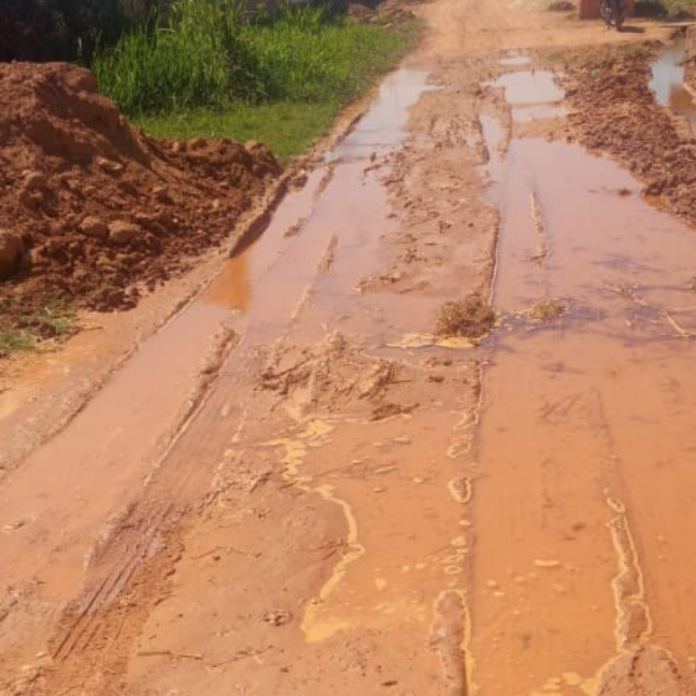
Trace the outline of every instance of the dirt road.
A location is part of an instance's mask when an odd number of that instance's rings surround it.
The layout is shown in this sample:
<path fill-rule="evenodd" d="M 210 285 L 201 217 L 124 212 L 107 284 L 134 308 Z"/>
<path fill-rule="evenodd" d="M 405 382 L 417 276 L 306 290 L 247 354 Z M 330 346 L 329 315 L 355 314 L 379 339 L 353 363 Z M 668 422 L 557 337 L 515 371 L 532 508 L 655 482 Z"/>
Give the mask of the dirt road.
<path fill-rule="evenodd" d="M 619 128 L 605 145 L 589 140 L 603 122 L 592 118 L 593 56 L 610 54 L 634 61 L 636 32 L 608 33 L 598 24 L 499 0 L 437 0 L 415 8 L 428 26 L 422 49 L 386 80 L 365 116 L 285 200 L 265 233 L 239 253 L 201 295 L 147 341 L 57 437 L 37 449 L 0 484 L 0 693 L 10 695 L 376 694 L 464 696 L 696 694 L 695 593 L 693 432 L 696 236 L 693 229 L 640 197 L 644 185 L 607 157 L 588 154 L 575 140 L 631 158 Z M 493 301 L 499 324 L 480 344 L 433 334 L 441 305 L 475 293 Z M 674 148 L 691 147 L 693 136 L 665 110 L 651 103 L 651 143 L 678 129 Z M 647 76 L 632 73 L 613 81 L 616 99 Z M 667 39 L 667 28 L 633 23 L 645 39 Z"/>

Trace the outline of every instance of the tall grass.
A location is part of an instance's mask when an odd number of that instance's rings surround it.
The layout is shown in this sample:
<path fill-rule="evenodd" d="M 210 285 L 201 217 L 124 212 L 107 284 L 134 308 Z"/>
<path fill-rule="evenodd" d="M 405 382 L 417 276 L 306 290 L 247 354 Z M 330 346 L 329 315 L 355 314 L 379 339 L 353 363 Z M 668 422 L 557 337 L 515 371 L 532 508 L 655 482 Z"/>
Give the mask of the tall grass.
<path fill-rule="evenodd" d="M 164 22 L 157 16 L 122 39 L 117 46 L 98 55 L 93 66 L 103 92 L 110 96 L 125 113 L 131 116 L 178 111 L 203 107 L 222 108 L 231 102 L 262 103 L 289 101 L 309 103 L 344 102 L 354 97 L 404 49 L 405 37 L 379 28 L 352 24 L 320 7 L 285 9 L 273 20 L 249 21 L 234 0 L 178 0 Z"/>
<path fill-rule="evenodd" d="M 342 17 L 332 17 L 326 8 L 319 7 L 287 8 L 272 24 L 260 26 L 246 25 L 241 30 L 245 45 L 252 51 L 260 73 L 264 76 L 264 88 L 270 100 L 292 100 L 312 103 L 327 100 L 344 102 L 353 98 L 374 78 L 375 72 L 384 70 L 393 58 L 395 47 L 399 44 L 400 38 L 376 27 L 368 27 L 347 22 Z"/>
<path fill-rule="evenodd" d="M 204 106 L 221 106 L 232 97 L 251 98 L 261 87 L 249 51 L 245 46 L 238 26 L 239 12 L 232 0 L 181 0 L 174 4 L 164 20 L 157 12 L 146 22 L 127 35 L 115 47 L 97 55 L 92 65 L 102 91 L 112 98 L 125 113 L 132 114 L 169 111 Z"/>

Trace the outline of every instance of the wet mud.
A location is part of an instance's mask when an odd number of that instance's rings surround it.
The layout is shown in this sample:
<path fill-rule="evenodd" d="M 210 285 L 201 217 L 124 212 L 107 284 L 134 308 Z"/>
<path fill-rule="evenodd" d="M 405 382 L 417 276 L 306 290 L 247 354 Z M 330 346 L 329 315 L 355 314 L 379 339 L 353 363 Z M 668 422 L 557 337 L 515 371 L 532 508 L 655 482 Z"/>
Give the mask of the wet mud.
<path fill-rule="evenodd" d="M 480 693 L 588 693 L 692 693 L 693 637 L 672 608 L 694 602 L 689 576 L 694 560 L 686 546 L 688 532 L 680 503 L 692 496 L 688 475 L 690 384 L 688 365 L 693 358 L 694 305 L 688 278 L 696 258 L 694 231 L 640 199 L 641 184 L 609 160 L 593 156 L 572 144 L 525 138 L 512 141 L 493 192 L 504 210 L 493 304 L 508 318 L 496 335 L 493 365 L 484 371 L 482 415 L 470 465 L 474 483 L 473 519 L 476 536 L 471 594 L 473 683 Z M 544 318 L 524 326 L 515 317 Z M 681 551 L 668 559 L 666 549 L 672 544 Z"/>
<path fill-rule="evenodd" d="M 689 84 L 686 63 L 689 59 L 687 48 L 687 39 L 682 36 L 669 43 L 666 47 L 660 49 L 657 58 L 651 63 L 651 78 L 649 84 L 650 89 L 654 92 L 657 102 L 688 121 L 693 131 L 696 120 L 696 105 L 693 88 Z"/>
<path fill-rule="evenodd" d="M 16 560 L 0 568 L 0 692 L 15 696 L 61 694 L 153 696 L 208 694 L 396 694 L 400 696 L 692 694 L 694 690 L 692 504 L 693 337 L 696 333 L 693 285 L 696 245 L 694 230 L 640 196 L 646 181 L 580 145 L 594 130 L 597 94 L 621 94 L 630 129 L 632 98 L 644 101 L 655 154 L 666 111 L 652 100 L 647 59 L 618 48 L 616 55 L 642 68 L 623 82 L 603 43 L 626 44 L 626 36 L 515 4 L 440 0 L 417 8 L 430 27 L 416 60 L 387 78 L 371 107 L 341 142 L 293 185 L 263 234 L 252 229 L 220 274 L 129 362 L 59 436 L 37 451 L 0 485 L 0 556 Z M 601 43 L 558 71 L 545 56 L 550 47 Z M 594 150 L 618 148 L 621 129 L 612 125 Z M 438 324 L 445 306 L 454 320 L 446 332 Z M 603 69 L 585 73 L 601 53 Z M 676 139 L 688 137 L 672 119 Z"/>
<path fill-rule="evenodd" d="M 632 51 L 609 49 L 599 55 L 593 51 L 580 54 L 563 82 L 573 111 L 568 118 L 573 137 L 591 150 L 608 154 L 618 159 L 643 183 L 643 194 L 691 224 L 696 223 L 693 186 L 696 139 L 691 128 L 687 93 L 682 89 L 675 91 L 672 79 L 677 67 L 673 62 L 678 56 L 678 49 L 668 49 L 660 54 L 660 45 L 638 47 Z M 680 100 L 682 107 L 672 111 L 656 101 L 655 94 L 662 103 L 673 96 Z"/>

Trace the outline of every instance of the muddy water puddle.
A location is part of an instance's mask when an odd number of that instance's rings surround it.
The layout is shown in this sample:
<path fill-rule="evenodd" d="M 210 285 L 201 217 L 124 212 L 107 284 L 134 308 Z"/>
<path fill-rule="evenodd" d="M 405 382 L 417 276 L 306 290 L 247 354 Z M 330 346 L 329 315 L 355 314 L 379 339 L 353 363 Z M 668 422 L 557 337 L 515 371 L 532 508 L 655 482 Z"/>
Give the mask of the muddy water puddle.
<path fill-rule="evenodd" d="M 326 155 L 323 166 L 317 168 L 295 202 L 287 200 L 263 236 L 234 258 L 205 294 L 203 300 L 238 308 L 247 316 L 243 323 L 256 328 L 284 322 L 290 316 L 296 317 L 310 305 L 314 313 L 323 312 L 328 317 L 344 316 L 355 332 L 370 324 L 381 340 L 403 328 L 396 325 L 409 321 L 413 314 L 403 308 L 391 325 L 383 319 L 396 315 L 387 298 L 381 298 L 388 306 L 380 307 L 380 300 L 362 301 L 357 283 L 380 265 L 378 251 L 381 241 L 396 230 L 396 223 L 390 219 L 387 193 L 379 181 L 387 174 L 387 168 L 374 163 L 397 148 L 403 141 L 409 109 L 423 93 L 436 87 L 428 86 L 428 71 L 402 68 L 393 72 L 382 85 L 377 100 L 338 146 Z M 318 334 L 312 334 L 306 338 L 311 342 Z M 321 327 L 320 318 L 313 325 Z"/>
<path fill-rule="evenodd" d="M 669 108 L 675 113 L 685 118 L 693 130 L 696 128 L 696 103 L 693 93 L 686 87 L 685 80 L 686 39 L 680 38 L 661 50 L 658 59 L 651 65 L 652 77 L 649 85 L 654 92 L 658 103 Z"/>
<path fill-rule="evenodd" d="M 524 70 L 504 74 L 490 84 L 495 87 L 504 89 L 507 103 L 512 106 L 517 107 L 558 102 L 562 101 L 564 95 L 562 90 L 557 86 L 555 73 L 547 70 L 529 71 Z"/>
<path fill-rule="evenodd" d="M 396 148 L 403 139 L 408 109 L 426 88 L 426 72 L 400 70 L 388 77 L 376 102 L 344 142 L 310 177 L 303 189 L 290 195 L 277 211 L 266 233 L 246 246 L 207 289 L 143 347 L 60 435 L 34 454 L 1 489 L 0 555 L 18 560 L 0 570 L 1 586 L 17 586 L 29 578 L 41 578 L 41 602 L 63 602 L 75 597 L 88 569 L 84 602 L 91 613 L 111 603 L 148 553 L 160 530 L 207 491 L 225 449 L 244 427 L 247 405 L 241 395 L 252 391 L 260 368 L 258 348 L 280 339 L 309 312 L 314 312 L 297 333 L 308 346 L 326 334 L 320 319 L 343 313 L 347 332 L 378 326 L 384 342 L 413 328 L 418 322 L 404 307 L 399 314 L 390 310 L 388 323 L 380 300 L 367 308 L 354 285 L 381 262 L 374 254 L 380 237 L 394 229 L 387 218 L 389 207 L 373 160 Z M 69 622 L 59 642 L 62 660 L 81 650 L 94 618 L 78 612 L 74 625 Z M 30 644 L 27 655 L 45 649 L 46 630 Z M 90 550 L 101 536 L 100 555 L 90 561 Z M 111 537 L 108 528 L 122 523 L 127 531 Z M 201 378 L 217 385 L 213 391 L 200 386 Z M 28 545 L 42 550 L 39 554 L 23 554 Z M 29 624 L 33 604 L 25 605 Z"/>
<path fill-rule="evenodd" d="M 352 131 L 326 158 L 329 162 L 344 159 L 361 159 L 386 155 L 400 145 L 404 138 L 409 109 L 425 91 L 435 88 L 428 85 L 429 71 L 412 68 L 399 68 L 392 73 L 383 84 L 377 100 Z"/>
<path fill-rule="evenodd" d="M 696 434 L 691 425 L 696 411 L 696 378 L 690 366 L 696 358 L 696 299 L 690 283 L 696 263 L 696 233 L 645 203 L 639 196 L 640 184 L 607 159 L 594 157 L 573 145 L 534 139 L 513 139 L 503 164 L 494 169 L 498 182 L 494 192 L 503 216 L 494 302 L 505 318 L 495 340 L 491 366 L 484 371 L 482 417 L 467 466 L 473 479 L 472 513 L 476 542 L 471 562 L 473 582 L 466 599 L 472 616 L 470 688 L 480 694 L 598 694 L 604 667 L 618 656 L 650 644 L 669 650 L 685 675 L 696 652 L 696 638 L 690 609 L 696 601 L 696 555 L 688 541 L 696 516 L 689 502 L 696 493 L 696 478 L 692 465 Z M 629 670 L 617 669 L 619 693 L 634 693 Z M 533 310 L 562 303 L 563 312 Z"/>

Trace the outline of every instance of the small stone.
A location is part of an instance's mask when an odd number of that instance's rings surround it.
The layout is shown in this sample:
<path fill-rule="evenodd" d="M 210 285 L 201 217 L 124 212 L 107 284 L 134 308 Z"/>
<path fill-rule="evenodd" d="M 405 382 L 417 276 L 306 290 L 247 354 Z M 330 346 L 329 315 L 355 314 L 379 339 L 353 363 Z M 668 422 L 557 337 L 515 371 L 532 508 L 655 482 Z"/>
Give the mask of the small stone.
<path fill-rule="evenodd" d="M 80 232 L 85 235 L 91 237 L 103 240 L 106 240 L 109 236 L 110 229 L 104 222 L 93 216 L 87 216 L 82 222 L 79 227 Z"/>
<path fill-rule="evenodd" d="M 393 442 L 397 443 L 398 444 L 405 444 L 403 445 L 411 444 L 412 441 L 410 437 L 406 436 L 398 436 L 393 438 Z"/>
<path fill-rule="evenodd" d="M 263 620 L 268 624 L 277 627 L 282 626 L 288 623 L 292 620 L 292 613 L 286 610 L 273 610 L 265 615 Z"/>
<path fill-rule="evenodd" d="M 142 237 L 144 232 L 135 224 L 123 221 L 117 221 L 112 223 L 108 227 L 110 240 L 119 245 L 125 245 Z"/>
<path fill-rule="evenodd" d="M 30 191 L 42 191 L 48 188 L 48 181 L 46 176 L 40 172 L 36 171 L 29 171 L 24 173 L 24 189 Z"/>
<path fill-rule="evenodd" d="M 158 185 L 153 190 L 153 194 L 156 199 L 160 202 L 166 204 L 173 204 L 174 202 L 172 198 L 170 190 L 168 186 L 164 185 Z"/>
<path fill-rule="evenodd" d="M 114 175 L 119 174 L 124 171 L 124 166 L 121 164 L 112 160 L 102 157 L 97 157 L 96 162 L 97 166 L 105 172 Z"/>

